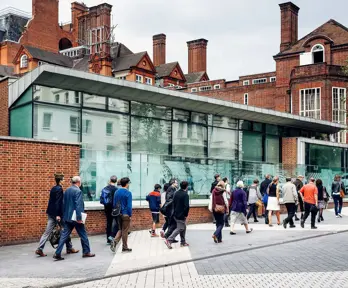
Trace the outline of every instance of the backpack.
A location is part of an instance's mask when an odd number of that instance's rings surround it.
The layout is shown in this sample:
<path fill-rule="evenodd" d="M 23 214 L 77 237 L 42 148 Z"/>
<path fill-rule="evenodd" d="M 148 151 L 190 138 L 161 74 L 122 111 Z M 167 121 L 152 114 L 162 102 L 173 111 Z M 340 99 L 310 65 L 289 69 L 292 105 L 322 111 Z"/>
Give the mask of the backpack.
<path fill-rule="evenodd" d="M 49 236 L 48 240 L 53 248 L 56 249 L 58 245 L 60 240 L 61 232 L 62 228 L 60 223 L 58 222 Z"/>
<path fill-rule="evenodd" d="M 113 204 L 112 203 L 112 194 L 110 190 L 105 187 L 104 187 L 101 192 L 100 199 L 100 204 L 105 205 Z"/>
<path fill-rule="evenodd" d="M 113 217 L 117 217 L 121 215 L 121 204 L 119 200 L 116 204 L 115 208 L 112 210 L 111 214 Z"/>

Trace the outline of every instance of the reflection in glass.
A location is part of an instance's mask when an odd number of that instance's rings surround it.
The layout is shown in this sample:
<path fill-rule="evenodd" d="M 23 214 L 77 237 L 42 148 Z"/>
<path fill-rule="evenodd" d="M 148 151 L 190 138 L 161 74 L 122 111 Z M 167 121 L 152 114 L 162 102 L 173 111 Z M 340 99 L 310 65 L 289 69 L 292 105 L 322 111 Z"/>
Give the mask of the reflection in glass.
<path fill-rule="evenodd" d="M 88 93 L 83 93 L 83 105 L 84 107 L 88 107 L 102 109 L 106 109 L 106 97 L 99 96 L 87 94 Z"/>
<path fill-rule="evenodd" d="M 280 150 L 279 149 L 280 144 L 279 137 L 266 135 L 266 140 L 265 146 L 266 152 L 266 162 L 269 163 L 279 163 Z"/>
<path fill-rule="evenodd" d="M 223 116 L 213 115 L 212 118 L 212 125 L 218 127 L 233 129 L 238 129 L 238 120 L 229 117 Z"/>
<path fill-rule="evenodd" d="M 171 108 L 161 106 L 157 106 L 152 104 L 135 102 L 131 102 L 131 114 L 134 115 L 145 117 L 150 117 L 171 120 Z"/>
<path fill-rule="evenodd" d="M 263 134 L 244 131 L 243 133 L 242 140 L 242 157 L 243 161 L 262 161 L 262 155 L 263 157 L 262 149 L 263 145 L 262 144 L 262 135 Z"/>
<path fill-rule="evenodd" d="M 74 91 L 64 90 L 66 89 L 53 88 L 42 86 L 34 86 L 33 93 L 34 100 L 43 102 L 54 103 L 64 105 L 75 106 L 79 106 L 81 102 L 76 100 L 80 98 L 80 92 Z"/>
<path fill-rule="evenodd" d="M 128 113 L 129 111 L 129 102 L 127 101 L 121 100 L 119 99 L 109 98 L 108 105 L 108 109 L 111 111 L 115 111 L 119 112 Z"/>
<path fill-rule="evenodd" d="M 214 127 L 208 127 L 209 135 L 208 133 L 209 145 L 209 149 L 208 153 L 209 157 L 212 157 L 224 159 L 238 159 L 238 140 L 239 132 L 236 130 L 232 130 Z"/>

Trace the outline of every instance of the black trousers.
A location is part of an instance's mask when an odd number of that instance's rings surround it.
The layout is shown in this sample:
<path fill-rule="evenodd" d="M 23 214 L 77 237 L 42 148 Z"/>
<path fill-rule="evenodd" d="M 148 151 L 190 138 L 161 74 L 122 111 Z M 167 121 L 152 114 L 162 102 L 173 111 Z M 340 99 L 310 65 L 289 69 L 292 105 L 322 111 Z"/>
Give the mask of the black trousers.
<path fill-rule="evenodd" d="M 165 238 L 168 238 L 174 231 L 177 227 L 177 224 L 175 219 L 174 216 L 170 216 L 172 217 L 166 217 L 169 218 L 168 221 L 168 228 L 166 233 L 165 234 Z"/>
<path fill-rule="evenodd" d="M 255 222 L 257 219 L 256 208 L 256 204 L 254 203 L 255 204 L 250 204 L 249 207 L 249 211 L 247 217 L 248 221 L 251 216 L 252 215 L 253 215 Z"/>
<path fill-rule="evenodd" d="M 305 214 L 304 212 L 303 222 L 305 222 L 309 215 L 310 213 L 311 215 L 311 226 L 314 227 L 315 225 L 315 223 L 316 215 L 318 211 L 317 207 L 313 204 L 308 203 L 304 202 L 304 206 Z"/>
<path fill-rule="evenodd" d="M 296 206 L 295 214 L 298 210 L 298 206 L 300 208 L 300 212 L 302 213 L 306 210 L 304 208 L 304 203 L 302 198 L 300 194 L 300 192 L 298 192 L 298 200 L 299 202 Z"/>
<path fill-rule="evenodd" d="M 287 218 L 284 219 L 284 220 L 287 225 L 289 222 L 292 227 L 294 225 L 293 218 L 295 215 L 296 207 L 295 203 L 286 203 L 285 205 L 287 209 L 288 214 Z"/>
<path fill-rule="evenodd" d="M 104 206 L 104 210 L 106 217 L 106 237 L 108 242 L 109 242 L 108 237 L 110 236 L 114 238 L 116 236 L 117 230 L 117 225 L 115 220 L 113 216 L 111 215 L 112 211 L 112 207 L 111 205 L 109 206 Z"/>

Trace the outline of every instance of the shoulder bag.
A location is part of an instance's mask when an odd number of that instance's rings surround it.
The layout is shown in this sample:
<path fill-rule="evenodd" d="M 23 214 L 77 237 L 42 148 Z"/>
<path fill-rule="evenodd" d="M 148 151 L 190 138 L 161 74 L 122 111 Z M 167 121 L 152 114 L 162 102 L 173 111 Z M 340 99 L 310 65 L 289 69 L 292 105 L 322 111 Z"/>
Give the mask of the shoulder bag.
<path fill-rule="evenodd" d="M 220 214 L 224 214 L 225 212 L 225 205 L 223 205 L 215 204 L 214 211 L 216 213 Z M 215 194 L 213 194 L 213 197 L 215 197 Z M 217 203 L 214 201 L 213 201 L 213 202 Z"/>

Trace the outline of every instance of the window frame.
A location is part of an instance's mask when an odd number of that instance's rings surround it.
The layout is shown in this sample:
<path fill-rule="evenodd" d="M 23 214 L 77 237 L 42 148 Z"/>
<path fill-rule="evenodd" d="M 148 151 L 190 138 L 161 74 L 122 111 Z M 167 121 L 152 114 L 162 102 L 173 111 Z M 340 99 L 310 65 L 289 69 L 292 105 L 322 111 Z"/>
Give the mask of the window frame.
<path fill-rule="evenodd" d="M 248 102 L 249 98 L 248 100 L 248 93 L 244 93 L 243 97 L 243 101 L 244 105 L 249 105 Z"/>
<path fill-rule="evenodd" d="M 63 103 L 68 104 L 69 104 L 70 100 L 69 102 L 69 92 L 67 92 L 63 95 L 65 96 L 64 100 L 65 102 Z"/>
<path fill-rule="evenodd" d="M 271 78 L 270 76 L 270 83 L 272 83 L 276 82 L 276 76 L 272 76 Z"/>
<path fill-rule="evenodd" d="M 205 85 L 207 86 L 201 86 L 199 87 L 199 91 L 203 92 L 206 91 L 211 91 L 212 90 L 212 86 L 210 85 L 211 86 Z"/>
<path fill-rule="evenodd" d="M 214 86 L 214 90 L 220 90 L 221 89 L 221 85 L 219 84 L 215 84 Z"/>
<path fill-rule="evenodd" d="M 152 78 L 148 77 L 145 77 L 145 84 L 150 85 L 152 85 Z M 149 82 L 147 81 L 150 80 Z"/>
<path fill-rule="evenodd" d="M 243 86 L 247 86 L 250 85 L 250 80 L 243 80 Z"/>
<path fill-rule="evenodd" d="M 114 135 L 113 122 L 111 121 L 106 121 L 105 127 L 106 131 L 105 129 L 106 136 L 112 136 Z M 112 132 L 108 133 L 108 125 L 110 125 L 111 123 L 111 131 Z"/>
<path fill-rule="evenodd" d="M 26 68 L 28 68 L 28 61 L 29 63 L 28 58 L 29 57 L 25 54 L 23 54 L 20 58 L 20 67 L 21 69 Z"/>
<path fill-rule="evenodd" d="M 69 129 L 71 133 L 80 133 L 80 117 L 78 116 L 70 116 L 69 127 L 70 125 Z M 74 131 L 72 128 L 72 120 L 73 118 L 76 122 L 76 128 Z"/>
<path fill-rule="evenodd" d="M 198 92 L 197 88 L 195 87 L 193 88 L 191 88 L 191 93 L 195 93 Z"/>
<path fill-rule="evenodd" d="M 142 85 L 143 81 L 143 76 L 138 74 L 136 74 L 135 82 L 137 83 L 141 83 Z M 142 81 L 138 81 L 137 77 L 138 78 L 140 78 L 138 79 Z"/>
<path fill-rule="evenodd" d="M 312 60 L 312 64 L 316 64 L 325 63 L 325 47 L 321 44 L 318 43 L 318 44 L 313 45 L 312 50 L 311 48 Z M 314 60 L 314 53 L 319 52 L 317 51 L 322 51 L 323 55 L 323 60 L 324 61 L 320 62 L 315 63 Z M 318 46 L 322 49 L 320 50 L 314 51 Z"/>
<path fill-rule="evenodd" d="M 252 84 L 256 85 L 260 84 L 264 84 L 267 83 L 267 78 L 257 78 L 252 80 Z"/>
<path fill-rule="evenodd" d="M 51 112 L 44 112 L 43 115 L 42 130 L 47 131 L 52 131 L 51 128 L 52 121 L 53 115 Z M 49 120 L 49 124 L 46 128 L 45 123 L 45 116 L 48 115 L 50 116 Z"/>
<path fill-rule="evenodd" d="M 336 123 L 344 124 L 348 123 L 347 122 L 347 105 L 346 101 L 347 97 L 347 88 L 341 87 L 332 87 L 332 122 Z M 346 143 L 346 132 L 342 131 L 339 132 L 334 134 L 333 137 L 333 142 L 342 143 Z M 335 90 L 337 90 L 337 108 L 334 108 L 335 106 L 334 96 L 335 94 Z M 345 99 L 342 102 L 341 97 L 341 91 L 343 91 L 343 95 Z M 338 112 L 337 113 L 337 119 L 334 119 L 334 111 Z M 343 113 L 343 123 L 342 123 L 341 118 L 341 113 Z M 343 102 L 343 109 L 341 106 Z"/>
<path fill-rule="evenodd" d="M 321 91 L 321 87 L 315 87 L 311 88 L 299 89 L 299 115 L 305 117 L 309 117 L 309 118 L 321 120 L 321 95 L 322 95 Z M 309 110 L 306 110 L 306 90 L 314 90 L 315 92 L 315 101 L 314 105 L 316 108 L 317 104 L 317 92 L 319 89 L 319 98 L 318 96 L 319 102 L 319 109 Z M 314 112 L 314 113 L 318 110 L 319 110 L 319 118 L 307 116 L 306 113 L 309 112 Z M 304 105 L 304 110 L 302 110 L 302 98 L 301 100 L 302 95 L 302 91 L 303 91 L 304 99 L 303 103 Z"/>
<path fill-rule="evenodd" d="M 91 135 L 92 133 L 92 120 L 88 119 L 83 119 L 82 122 L 82 126 L 81 131 L 82 129 L 82 134 L 88 135 L 86 134 Z M 89 125 L 86 124 L 89 123 Z"/>

